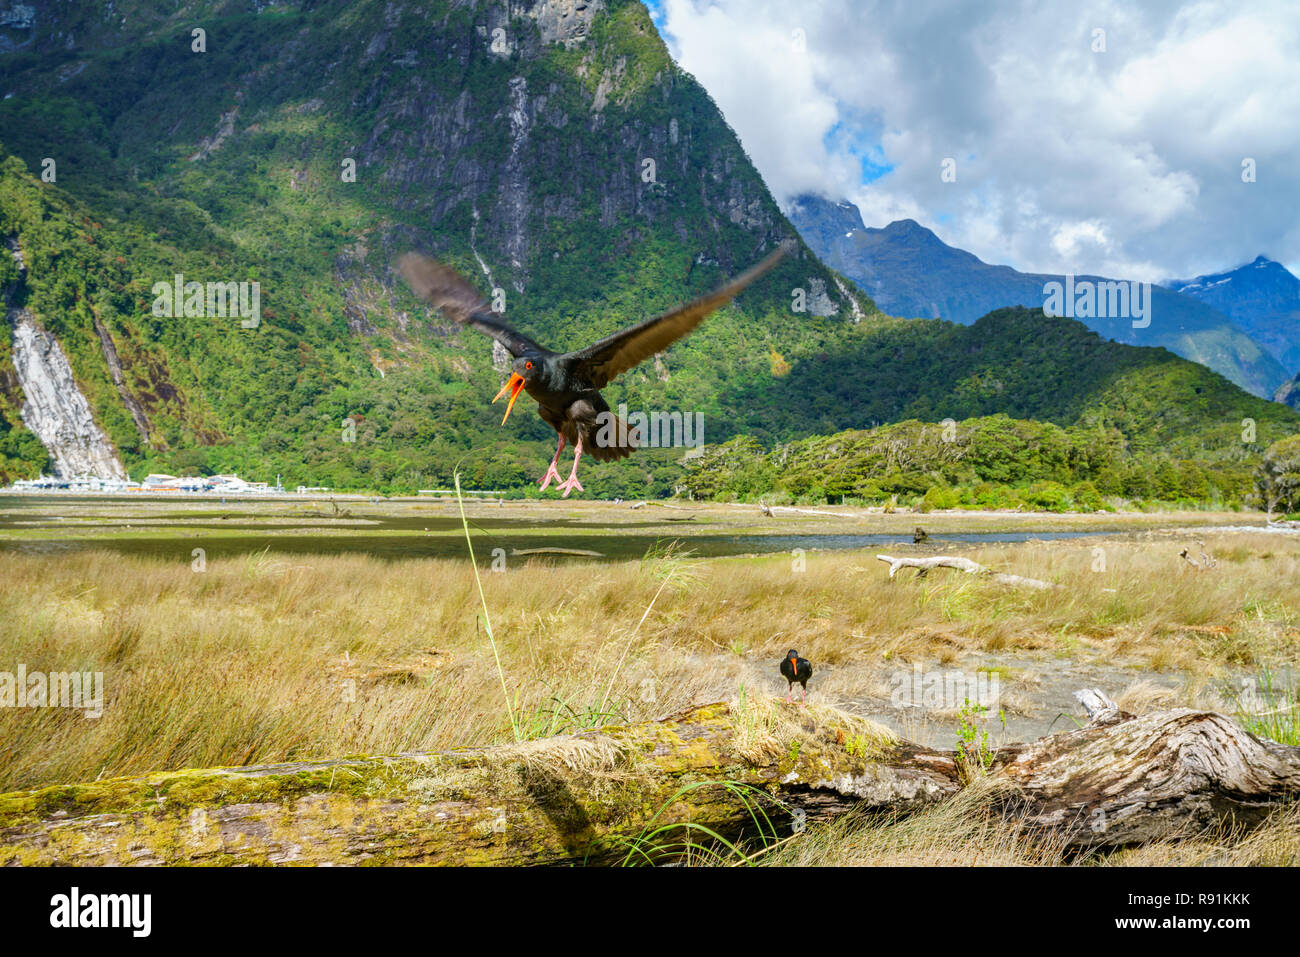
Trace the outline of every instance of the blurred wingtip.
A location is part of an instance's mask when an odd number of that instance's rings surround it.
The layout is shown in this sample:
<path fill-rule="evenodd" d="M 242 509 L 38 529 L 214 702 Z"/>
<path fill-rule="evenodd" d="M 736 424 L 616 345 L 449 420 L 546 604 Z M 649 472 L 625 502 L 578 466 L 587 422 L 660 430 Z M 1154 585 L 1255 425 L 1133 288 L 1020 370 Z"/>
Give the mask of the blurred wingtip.
<path fill-rule="evenodd" d="M 396 265 L 397 270 L 416 294 L 423 298 L 428 299 L 439 271 L 439 264 L 428 257 L 413 251 L 408 251 L 399 258 Z"/>

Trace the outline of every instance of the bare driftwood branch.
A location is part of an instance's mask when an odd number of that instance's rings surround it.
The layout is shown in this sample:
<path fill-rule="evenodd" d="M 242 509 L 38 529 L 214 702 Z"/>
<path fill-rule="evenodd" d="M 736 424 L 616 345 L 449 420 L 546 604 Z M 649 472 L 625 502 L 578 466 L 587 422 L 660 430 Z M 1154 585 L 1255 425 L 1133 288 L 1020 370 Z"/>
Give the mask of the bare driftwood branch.
<path fill-rule="evenodd" d="M 1100 689 L 1093 688 L 1074 691 L 1073 696 L 1085 710 L 1090 720 L 1095 723 L 1110 723 L 1114 720 L 1118 720 L 1121 713 L 1120 707 Z"/>
<path fill-rule="evenodd" d="M 994 572 L 973 560 L 958 556 L 905 557 L 895 557 L 884 555 L 877 555 L 877 559 L 890 564 L 889 577 L 894 578 L 898 571 L 905 567 L 913 567 L 918 569 L 918 577 L 924 576 L 929 570 L 939 567 L 953 568 L 969 574 L 987 576 L 1000 583 L 1040 589 L 1051 589 L 1061 587 L 1055 584 L 1036 579 L 1003 573 Z"/>
<path fill-rule="evenodd" d="M 0 795 L 0 864 L 134 864 L 333 863 L 538 864 L 621 859 L 650 825 L 690 822 L 727 836 L 755 835 L 748 802 L 758 801 L 783 836 L 793 820 L 826 820 L 852 807 L 908 812 L 954 796 L 964 785 L 955 754 L 902 742 L 868 721 L 829 709 L 767 703 L 759 713 L 718 704 L 695 707 L 658 721 L 503 747 L 248 767 L 168 772 Z M 1256 738 L 1224 715 L 1180 709 L 1134 717 L 1123 713 L 1102 693 L 1093 689 L 1078 694 L 1099 720 L 1084 728 L 997 750 L 988 774 L 1008 786 L 995 791 L 1005 814 L 1069 849 L 1102 848 L 1183 836 L 1220 821 L 1254 824 L 1274 806 L 1300 794 L 1300 749 Z"/>
<path fill-rule="evenodd" d="M 603 557 L 603 553 L 591 550 L 554 547 L 541 547 L 529 549 L 511 549 L 511 557 L 518 557 L 543 554 L 554 554 L 590 557 Z"/>

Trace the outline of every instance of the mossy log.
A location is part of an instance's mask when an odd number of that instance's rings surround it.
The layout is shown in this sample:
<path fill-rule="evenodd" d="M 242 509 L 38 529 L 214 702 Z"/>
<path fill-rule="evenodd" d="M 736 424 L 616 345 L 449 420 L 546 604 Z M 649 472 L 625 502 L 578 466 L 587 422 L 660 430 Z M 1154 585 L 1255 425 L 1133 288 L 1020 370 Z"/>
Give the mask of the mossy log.
<path fill-rule="evenodd" d="M 262 766 L 165 772 L 0 795 L 0 864 L 164 864 L 301 863 L 544 864 L 571 861 L 608 862 L 626 857 L 645 828 L 685 821 L 734 837 L 753 824 L 745 802 L 758 803 L 775 827 L 829 818 L 852 803 L 913 809 L 953 794 L 960 784 L 952 755 L 904 744 L 871 723 L 828 709 L 754 701 L 740 718 L 726 703 L 696 707 L 661 720 L 518 745 Z M 754 790 L 723 787 L 718 782 L 734 782 Z"/>
<path fill-rule="evenodd" d="M 757 803 L 783 837 L 806 821 L 826 820 L 854 806 L 907 812 L 955 795 L 965 779 L 955 753 L 910 745 L 870 722 L 829 709 L 763 701 L 738 710 L 721 703 L 693 708 L 661 720 L 520 745 L 264 766 L 167 772 L 0 795 L 0 864 L 358 864 L 362 863 L 499 864 L 605 863 L 625 858 L 650 828 L 685 822 L 730 837 L 757 834 L 750 808 Z M 1300 791 L 1300 749 L 1258 740 L 1222 715 L 1177 710 L 1135 718 L 1118 712 L 1087 728 L 996 751 L 989 773 L 1013 786 L 1000 791 L 1008 813 L 1071 848 L 1114 846 L 1170 836 L 1228 817 L 1252 823 L 1277 801 Z"/>

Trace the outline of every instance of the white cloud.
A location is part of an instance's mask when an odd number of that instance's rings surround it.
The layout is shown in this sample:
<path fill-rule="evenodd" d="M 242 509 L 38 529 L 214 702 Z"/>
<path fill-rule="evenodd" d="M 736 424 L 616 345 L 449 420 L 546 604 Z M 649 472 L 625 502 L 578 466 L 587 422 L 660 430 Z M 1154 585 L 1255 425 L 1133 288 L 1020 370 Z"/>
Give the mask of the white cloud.
<path fill-rule="evenodd" d="M 1300 8 L 1291 0 L 1265 0 L 1244 4 L 1161 0 L 1136 9 L 1118 0 L 1093 0 L 1043 9 L 1012 0 L 956 5 L 922 1 L 865 5 L 855 0 L 812 0 L 796 7 L 782 0 L 662 0 L 660 21 L 674 55 L 710 91 L 780 201 L 809 190 L 854 200 L 871 226 L 910 216 L 984 259 L 1030 270 L 1117 274 L 1140 279 L 1183 277 L 1244 263 L 1261 252 L 1291 264 L 1300 261 L 1300 155 Z M 880 179 L 863 185 L 862 158 L 894 167 Z M 957 182 L 942 183 L 939 164 L 949 156 L 957 162 Z M 1249 156 L 1257 163 L 1257 182 L 1242 183 L 1241 162 Z M 1104 30 L 1105 52 L 1094 52 L 1098 29 Z"/>

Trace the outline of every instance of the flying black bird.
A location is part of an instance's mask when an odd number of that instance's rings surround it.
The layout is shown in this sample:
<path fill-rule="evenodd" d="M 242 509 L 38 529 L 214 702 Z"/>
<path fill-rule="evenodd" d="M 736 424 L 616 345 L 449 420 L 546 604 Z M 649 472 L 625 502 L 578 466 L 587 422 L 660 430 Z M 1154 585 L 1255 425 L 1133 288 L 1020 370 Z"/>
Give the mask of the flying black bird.
<path fill-rule="evenodd" d="M 566 498 L 573 489 L 584 490 L 577 478 L 578 461 L 585 450 L 599 462 L 625 457 L 639 446 L 639 435 L 611 413 L 599 391 L 620 374 L 661 351 L 696 328 L 703 319 L 777 264 L 785 252 L 781 246 L 758 264 L 702 298 L 614 334 L 578 351 L 554 353 L 505 325 L 471 285 L 452 269 L 414 251 L 403 255 L 397 267 L 415 293 L 460 324 L 470 326 L 496 339 L 514 358 L 511 376 L 492 401 L 510 393 L 503 426 L 521 390 L 526 390 L 538 403 L 540 416 L 559 434 L 558 448 L 539 486 L 545 490 L 553 479 L 561 480 L 556 466 L 566 442 L 574 446 L 575 454 L 570 478 L 556 486 Z"/>
<path fill-rule="evenodd" d="M 788 682 L 788 687 L 786 700 L 789 701 L 793 683 L 797 682 L 801 684 L 802 692 L 802 700 L 806 700 L 806 685 L 812 673 L 811 663 L 806 659 L 799 657 L 797 651 L 792 649 L 781 662 L 780 667 L 781 674 Z"/>

